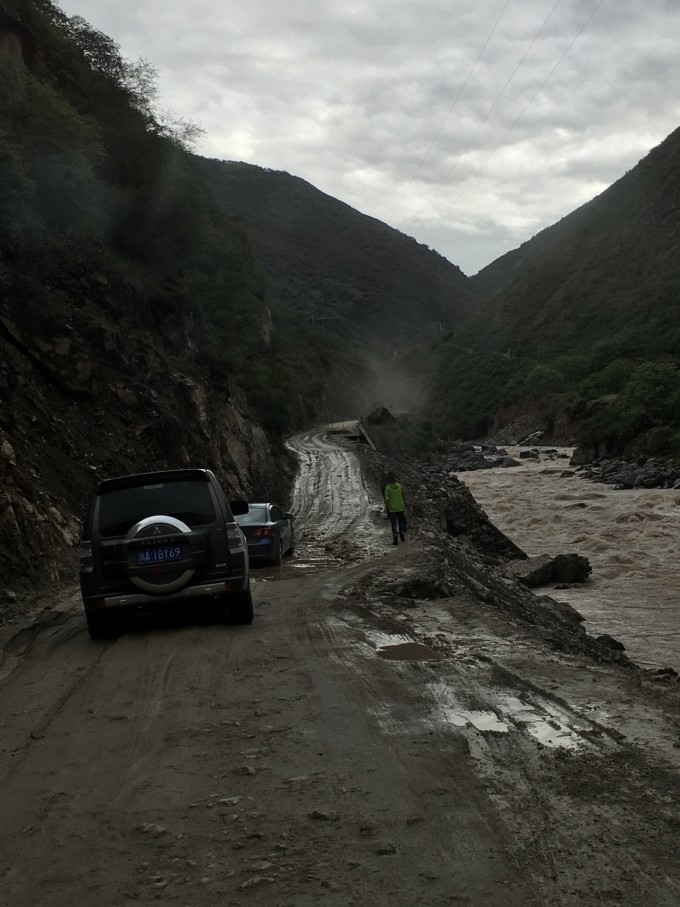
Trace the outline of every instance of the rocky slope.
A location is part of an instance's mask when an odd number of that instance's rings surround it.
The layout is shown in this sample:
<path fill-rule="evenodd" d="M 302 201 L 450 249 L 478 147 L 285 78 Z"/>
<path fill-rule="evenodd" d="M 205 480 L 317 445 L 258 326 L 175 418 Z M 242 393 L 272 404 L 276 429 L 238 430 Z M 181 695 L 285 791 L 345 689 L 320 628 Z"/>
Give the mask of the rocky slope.
<path fill-rule="evenodd" d="M 8 604 L 17 592 L 26 592 L 43 582 L 75 581 L 76 553 L 81 519 L 88 496 L 100 478 L 167 467 L 201 466 L 214 469 L 231 495 L 279 493 L 287 458 L 275 450 L 252 417 L 242 394 L 226 385 L 216 387 L 197 371 L 189 352 L 183 371 L 169 353 L 153 343 L 117 336 L 115 329 L 103 324 L 89 336 L 66 327 L 54 337 L 28 334 L 19 329 L 5 308 L 0 313 L 0 546 L 2 561 L 0 594 Z"/>

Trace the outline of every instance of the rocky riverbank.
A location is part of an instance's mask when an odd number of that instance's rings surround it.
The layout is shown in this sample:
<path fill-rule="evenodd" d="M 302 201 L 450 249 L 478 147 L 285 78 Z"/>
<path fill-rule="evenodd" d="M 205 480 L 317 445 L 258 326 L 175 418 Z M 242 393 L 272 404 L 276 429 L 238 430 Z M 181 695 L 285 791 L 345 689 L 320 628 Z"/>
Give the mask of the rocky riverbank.
<path fill-rule="evenodd" d="M 378 453 L 362 447 L 359 451 L 366 471 L 376 488 L 382 485 L 385 472 L 390 468 L 395 470 L 405 489 L 408 522 L 412 531 L 425 532 L 439 549 L 439 555 L 429 572 L 415 588 L 401 591 L 411 596 L 435 599 L 457 594 L 471 595 L 529 624 L 558 651 L 577 652 L 605 662 L 613 661 L 635 667 L 624 654 L 624 646 L 606 633 L 593 638 L 585 632 L 583 616 L 568 603 L 540 593 L 540 587 L 549 583 L 587 583 L 591 570 L 588 560 L 573 552 L 564 552 L 552 558 L 529 558 L 520 546 L 497 528 L 466 486 L 454 473 L 454 464 L 458 459 L 448 455 L 438 461 L 432 456 L 425 461 L 389 463 Z M 564 458 L 555 450 L 554 458 L 559 461 Z"/>
<path fill-rule="evenodd" d="M 452 445 L 444 455 L 425 458 L 421 463 L 425 475 L 433 476 L 441 472 L 450 473 L 458 473 L 483 469 L 517 467 L 521 465 L 521 460 L 541 457 L 548 460 L 565 461 L 569 460 L 569 455 L 555 447 L 543 447 L 529 446 L 520 450 L 518 458 L 509 455 L 505 447 L 487 443 L 464 442 L 460 441 Z"/>
<path fill-rule="evenodd" d="M 496 527 L 470 490 L 456 475 L 458 463 L 473 463 L 480 454 L 491 461 L 505 458 L 507 452 L 492 445 L 471 452 L 472 445 L 463 446 L 438 458 L 434 455 L 417 462 L 387 462 L 380 454 L 361 448 L 360 453 L 366 469 L 376 486 L 380 485 L 387 468 L 395 469 L 405 488 L 409 524 L 418 532 L 426 531 L 440 551 L 426 578 L 413 589 L 401 591 L 414 596 L 434 599 L 453 594 L 471 595 L 528 625 L 557 651 L 583 654 L 600 662 L 614 662 L 626 665 L 653 681 L 680 685 L 678 674 L 670 667 L 643 669 L 628 658 L 623 643 L 607 631 L 591 636 L 584 627 L 584 617 L 573 605 L 561 598 L 558 590 L 575 590 L 592 582 L 592 568 L 587 558 L 572 550 L 564 550 L 553 556 L 528 557 L 522 547 L 522 538 L 510 538 Z M 527 461 L 537 458 L 560 477 L 577 478 L 579 470 L 568 467 L 569 454 L 556 448 L 527 448 Z"/>
<path fill-rule="evenodd" d="M 620 490 L 639 488 L 651 489 L 655 488 L 670 489 L 680 489 L 680 468 L 658 459 L 650 459 L 641 464 L 633 463 L 619 459 L 603 459 L 580 465 L 577 453 L 571 462 L 578 467 L 582 475 L 591 480 L 611 485 Z"/>
<path fill-rule="evenodd" d="M 589 480 L 609 484 L 620 490 L 639 488 L 655 488 L 680 489 L 680 467 L 661 459 L 653 458 L 641 463 L 632 462 L 619 458 L 603 458 L 587 461 L 577 447 L 571 456 L 558 447 L 530 444 L 520 447 L 517 457 L 510 456 L 506 448 L 489 442 L 481 443 L 459 441 L 452 445 L 442 457 L 424 461 L 424 471 L 426 475 L 436 472 L 460 473 L 482 469 L 519 467 L 524 459 L 539 459 L 557 464 L 563 462 L 566 469 L 570 467 Z"/>

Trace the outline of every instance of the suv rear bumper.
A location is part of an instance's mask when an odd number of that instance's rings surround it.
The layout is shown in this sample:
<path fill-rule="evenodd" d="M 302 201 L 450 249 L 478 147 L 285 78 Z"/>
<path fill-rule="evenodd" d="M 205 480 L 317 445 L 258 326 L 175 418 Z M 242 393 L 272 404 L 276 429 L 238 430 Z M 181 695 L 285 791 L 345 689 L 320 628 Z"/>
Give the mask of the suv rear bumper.
<path fill-rule="evenodd" d="M 221 600 L 227 601 L 233 596 L 247 591 L 249 585 L 247 575 L 217 582 L 209 582 L 204 584 L 189 586 L 170 594 L 161 595 L 147 594 L 137 591 L 127 594 L 86 594 L 83 589 L 83 601 L 86 612 L 100 614 L 107 611 L 149 611 L 161 609 L 169 605 L 180 605 L 194 601 L 207 604 Z"/>

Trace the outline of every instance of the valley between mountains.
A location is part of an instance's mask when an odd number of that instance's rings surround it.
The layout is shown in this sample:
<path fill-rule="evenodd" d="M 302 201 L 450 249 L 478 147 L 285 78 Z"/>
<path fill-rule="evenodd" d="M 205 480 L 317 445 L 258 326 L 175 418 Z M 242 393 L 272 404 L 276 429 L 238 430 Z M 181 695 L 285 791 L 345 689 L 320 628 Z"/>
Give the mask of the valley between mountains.
<path fill-rule="evenodd" d="M 76 588 L 54 591 L 24 626 L 6 626 L 0 675 L 2 820 L 0 824 L 0 902 L 7 907 L 123 907 L 128 904 L 197 907 L 396 905 L 674 905 L 680 904 L 680 858 L 677 847 L 680 754 L 676 688 L 655 684 L 624 659 L 597 658 L 575 636 L 533 624 L 485 594 L 481 567 L 466 589 L 451 580 L 449 595 L 441 578 L 462 571 L 469 554 L 431 520 L 416 520 L 405 543 L 393 549 L 382 513 L 375 462 L 323 433 L 310 432 L 289 442 L 300 462 L 292 508 L 299 518 L 295 557 L 281 568 L 254 572 L 255 622 L 244 627 L 185 624 L 138 625 L 111 643 L 89 641 Z"/>

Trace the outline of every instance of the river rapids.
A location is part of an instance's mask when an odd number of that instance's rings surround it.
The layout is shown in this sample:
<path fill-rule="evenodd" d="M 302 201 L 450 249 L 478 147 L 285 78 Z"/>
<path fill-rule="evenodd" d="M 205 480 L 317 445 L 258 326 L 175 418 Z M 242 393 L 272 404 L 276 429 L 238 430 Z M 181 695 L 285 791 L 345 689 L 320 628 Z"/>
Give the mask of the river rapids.
<path fill-rule="evenodd" d="M 593 567 L 589 582 L 562 588 L 554 586 L 537 590 L 572 605 L 583 615 L 589 635 L 609 634 L 625 644 L 627 656 L 644 668 L 672 667 L 680 671 L 680 491 L 656 489 L 619 490 L 587 479 L 568 465 L 571 448 L 561 448 L 562 459 L 541 453 L 539 460 L 522 459 L 522 466 L 458 473 L 494 524 L 530 556 L 576 553 L 586 556 Z M 517 458 L 521 448 L 508 447 L 508 455 Z"/>

